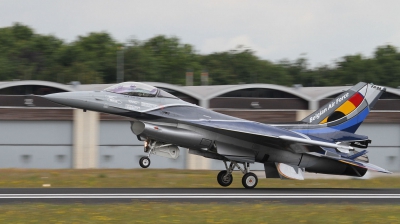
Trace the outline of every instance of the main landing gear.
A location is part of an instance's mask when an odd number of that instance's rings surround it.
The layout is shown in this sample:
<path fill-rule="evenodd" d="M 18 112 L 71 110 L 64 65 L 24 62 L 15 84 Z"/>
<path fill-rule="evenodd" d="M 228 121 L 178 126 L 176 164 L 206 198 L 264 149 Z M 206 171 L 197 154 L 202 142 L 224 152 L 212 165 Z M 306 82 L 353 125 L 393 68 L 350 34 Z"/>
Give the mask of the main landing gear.
<path fill-rule="evenodd" d="M 254 173 L 250 172 L 249 171 L 249 163 L 243 163 L 243 168 L 241 168 L 239 164 L 237 162 L 231 161 L 230 162 L 229 166 L 228 166 L 226 161 L 224 161 L 225 166 L 227 170 L 220 171 L 217 176 L 217 180 L 220 185 L 224 187 L 228 186 L 232 183 L 233 179 L 232 173 L 235 167 L 236 167 L 244 174 L 242 178 L 242 184 L 245 188 L 250 189 L 254 188 L 257 184 L 258 183 L 258 179 L 256 175 Z"/>

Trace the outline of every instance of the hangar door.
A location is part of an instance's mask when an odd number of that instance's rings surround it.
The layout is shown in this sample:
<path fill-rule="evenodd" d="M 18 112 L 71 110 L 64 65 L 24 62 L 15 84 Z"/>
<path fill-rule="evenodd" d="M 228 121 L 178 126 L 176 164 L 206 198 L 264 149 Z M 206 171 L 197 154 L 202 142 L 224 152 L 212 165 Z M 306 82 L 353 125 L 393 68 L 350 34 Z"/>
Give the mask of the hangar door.
<path fill-rule="evenodd" d="M 26 168 L 49 169 L 59 169 L 72 168 L 72 154 L 73 128 L 72 121 L 45 121 L 41 120 L 37 121 L 26 121 L 4 120 L 0 122 L 0 168 Z"/>

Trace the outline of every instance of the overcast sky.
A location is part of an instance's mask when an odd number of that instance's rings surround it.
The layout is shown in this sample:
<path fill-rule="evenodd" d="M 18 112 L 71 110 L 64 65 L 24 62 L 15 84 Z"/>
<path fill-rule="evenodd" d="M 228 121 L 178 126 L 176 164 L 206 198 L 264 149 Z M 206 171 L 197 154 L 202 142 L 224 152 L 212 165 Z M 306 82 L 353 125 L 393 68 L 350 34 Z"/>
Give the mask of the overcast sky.
<path fill-rule="evenodd" d="M 284 58 L 294 60 L 304 53 L 313 66 L 323 64 L 331 64 L 342 56 L 350 54 L 361 53 L 366 56 L 371 56 L 375 48 L 380 45 L 391 44 L 400 47 L 400 1 L 396 0 L 371 1 L 367 0 L 317 0 L 313 1 L 303 0 L 277 0 L 273 1 L 261 0 L 201 0 L 195 1 L 173 0 L 55 0 L 0 0 L 0 27 L 10 26 L 15 22 L 19 22 L 29 26 L 39 33 L 44 34 L 52 34 L 67 41 L 72 41 L 79 35 L 85 35 L 90 32 L 107 31 L 118 41 L 124 42 L 133 37 L 144 40 L 159 34 L 179 37 L 183 43 L 193 44 L 199 53 L 207 53 L 230 50 L 239 45 L 243 45 L 252 49 L 262 58 L 275 62 Z"/>

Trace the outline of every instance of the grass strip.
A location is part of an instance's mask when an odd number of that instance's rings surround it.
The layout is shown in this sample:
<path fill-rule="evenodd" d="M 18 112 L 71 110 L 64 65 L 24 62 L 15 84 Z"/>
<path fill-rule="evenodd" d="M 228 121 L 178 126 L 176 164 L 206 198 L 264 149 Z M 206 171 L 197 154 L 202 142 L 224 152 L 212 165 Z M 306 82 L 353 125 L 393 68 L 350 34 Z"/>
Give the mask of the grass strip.
<path fill-rule="evenodd" d="M 314 204 L 300 205 L 290 205 L 275 203 L 259 203 L 249 204 L 245 203 L 227 204 L 221 204 L 215 203 L 205 204 L 144 202 L 133 202 L 125 204 L 93 204 L 89 205 L 79 204 L 39 204 L 35 203 L 29 204 L 20 204 L 4 205 L 0 206 L 0 223 L 69 223 L 67 224 L 77 223 L 81 224 L 86 223 L 375 223 L 400 223 L 400 205 L 379 205 L 361 204 L 357 205 L 343 204 L 330 204 L 318 205 Z"/>
<path fill-rule="evenodd" d="M 108 188 L 211 188 L 220 187 L 216 180 L 217 171 L 202 171 L 182 170 L 164 169 L 160 170 L 152 169 L 89 169 L 85 170 L 69 169 L 52 170 L 20 169 L 0 169 L 0 187 L 4 188 L 13 187 L 19 188 L 32 187 L 41 187 L 45 186 L 56 187 Z M 384 178 L 362 179 L 350 179 L 346 180 L 334 179 L 313 179 L 301 181 L 260 178 L 257 188 L 356 188 L 400 188 L 400 177 L 389 176 Z M 236 171 L 233 176 L 234 180 L 230 187 L 235 188 L 242 188 L 241 180 L 242 174 Z"/>

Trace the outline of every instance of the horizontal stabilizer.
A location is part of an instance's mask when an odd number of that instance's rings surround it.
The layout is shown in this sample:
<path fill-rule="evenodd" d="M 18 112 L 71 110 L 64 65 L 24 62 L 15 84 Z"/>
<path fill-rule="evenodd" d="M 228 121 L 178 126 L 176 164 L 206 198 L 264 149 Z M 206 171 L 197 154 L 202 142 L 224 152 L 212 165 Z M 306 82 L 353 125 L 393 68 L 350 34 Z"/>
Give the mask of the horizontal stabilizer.
<path fill-rule="evenodd" d="M 350 156 L 345 157 L 348 159 L 354 160 L 359 157 L 366 154 L 367 153 L 369 152 L 366 150 L 362 150 L 364 151 L 361 151 Z"/>
<path fill-rule="evenodd" d="M 367 163 L 365 163 L 348 159 L 342 158 L 343 159 L 339 159 L 338 161 L 349 164 L 355 166 L 356 166 L 370 170 L 371 170 L 384 173 L 393 173 L 389 171 L 373 164 Z"/>
<path fill-rule="evenodd" d="M 345 163 L 350 165 L 359 167 L 370 170 L 385 173 L 393 173 L 385 169 L 370 163 L 360 162 L 362 161 L 356 161 L 348 158 L 342 157 L 330 157 L 328 156 L 324 158 L 328 158 L 339 161 L 340 162 Z"/>

